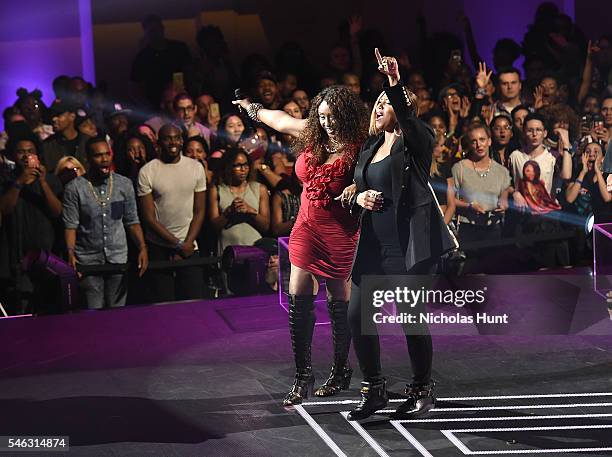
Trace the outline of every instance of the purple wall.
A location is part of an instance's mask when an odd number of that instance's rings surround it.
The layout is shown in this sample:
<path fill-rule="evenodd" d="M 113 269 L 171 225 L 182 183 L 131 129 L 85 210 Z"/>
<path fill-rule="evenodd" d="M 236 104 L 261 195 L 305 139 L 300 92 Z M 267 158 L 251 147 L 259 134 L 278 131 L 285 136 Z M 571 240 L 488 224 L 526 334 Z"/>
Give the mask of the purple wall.
<path fill-rule="evenodd" d="M 0 30 L 0 108 L 3 109 L 15 102 L 17 89 L 22 86 L 31 91 L 37 87 L 43 91 L 43 99 L 48 104 L 54 99 L 51 83 L 54 77 L 61 74 L 80 75 L 91 81 L 94 77 L 93 56 L 93 48 L 91 36 L 91 23 L 90 0 L 54 0 L 52 5 L 46 0 L 18 0 L 3 2 L 0 13 L 5 20 Z"/>
<path fill-rule="evenodd" d="M 533 21 L 537 7 L 542 3 L 538 1 L 520 2 L 492 2 L 488 0 L 463 0 L 464 11 L 470 18 L 479 53 L 489 66 L 493 65 L 492 51 L 496 41 L 502 38 L 510 38 L 521 44 L 524 35 Z M 574 0 L 554 0 L 551 2 L 557 4 L 560 10 L 574 19 Z M 522 71 L 522 57 L 515 64 L 518 69 Z M 450 3 L 458 4 L 457 0 Z"/>

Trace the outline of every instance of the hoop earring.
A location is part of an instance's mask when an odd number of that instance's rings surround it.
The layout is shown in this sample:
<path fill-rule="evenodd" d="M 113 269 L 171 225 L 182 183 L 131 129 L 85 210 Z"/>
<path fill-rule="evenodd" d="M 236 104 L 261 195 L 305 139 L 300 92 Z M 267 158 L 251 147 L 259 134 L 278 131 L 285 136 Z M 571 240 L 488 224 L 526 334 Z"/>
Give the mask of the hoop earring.
<path fill-rule="evenodd" d="M 398 137 L 401 137 L 402 133 L 401 129 L 399 129 L 399 133 L 398 134 L 398 129 L 396 126 L 393 131 L 394 135 Z"/>

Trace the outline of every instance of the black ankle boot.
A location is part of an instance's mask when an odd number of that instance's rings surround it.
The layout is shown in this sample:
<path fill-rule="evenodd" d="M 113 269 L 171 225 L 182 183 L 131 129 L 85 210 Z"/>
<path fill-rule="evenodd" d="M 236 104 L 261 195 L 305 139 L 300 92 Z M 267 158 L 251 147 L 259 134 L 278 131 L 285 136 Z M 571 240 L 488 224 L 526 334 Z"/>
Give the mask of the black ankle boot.
<path fill-rule="evenodd" d="M 423 385 L 411 384 L 407 384 L 404 394 L 409 397 L 407 400 L 396 408 L 396 415 L 403 417 L 415 417 L 423 415 L 430 411 L 435 405 L 436 400 L 434 394 L 435 381 L 431 381 L 427 384 Z"/>
<path fill-rule="evenodd" d="M 374 414 L 378 410 L 385 408 L 388 403 L 388 397 L 386 389 L 386 380 L 384 379 L 375 383 L 366 382 L 362 382 L 361 394 L 362 398 L 357 407 L 348 414 L 347 419 L 351 421 L 362 420 Z"/>
<path fill-rule="evenodd" d="M 314 384 L 314 377 L 312 373 L 311 352 L 312 337 L 315 323 L 314 302 L 315 296 L 311 295 L 289 295 L 289 315 L 290 331 L 296 367 L 296 374 L 294 383 L 291 389 L 283 401 L 283 406 L 290 406 L 295 404 L 299 404 L 311 394 Z"/>
<path fill-rule="evenodd" d="M 314 393 L 315 396 L 322 397 L 332 396 L 343 390 L 349 389 L 353 371 L 348 365 L 341 370 L 337 369 L 335 364 L 334 365 L 328 378 L 323 385 L 321 385 Z"/>
<path fill-rule="evenodd" d="M 300 404 L 312 394 L 314 387 L 315 378 L 311 370 L 302 373 L 298 372 L 296 376 L 292 387 L 283 400 L 283 406 L 290 406 Z"/>
<path fill-rule="evenodd" d="M 334 363 L 330 375 L 324 384 L 315 391 L 315 395 L 321 397 L 332 396 L 343 390 L 348 389 L 352 375 L 352 370 L 348 363 L 348 356 L 351 338 L 347 315 L 348 309 L 348 302 L 328 299 L 328 311 L 332 326 L 332 333 L 334 352 Z"/>

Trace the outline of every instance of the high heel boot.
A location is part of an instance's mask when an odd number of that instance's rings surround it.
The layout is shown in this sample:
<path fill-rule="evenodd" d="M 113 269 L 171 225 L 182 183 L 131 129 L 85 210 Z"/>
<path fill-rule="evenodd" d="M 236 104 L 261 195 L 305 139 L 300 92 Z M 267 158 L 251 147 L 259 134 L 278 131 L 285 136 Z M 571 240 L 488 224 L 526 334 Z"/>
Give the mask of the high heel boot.
<path fill-rule="evenodd" d="M 385 408 L 388 403 L 388 397 L 386 389 L 386 379 L 383 378 L 373 382 L 361 382 L 362 387 L 360 392 L 362 397 L 360 402 L 355 409 L 348 414 L 347 419 L 350 421 L 362 420 L 374 414 L 378 410 Z"/>
<path fill-rule="evenodd" d="M 323 385 L 322 385 L 315 391 L 315 395 L 321 397 L 333 396 L 342 390 L 348 390 L 353 372 L 348 363 L 348 355 L 350 346 L 351 338 L 347 315 L 348 309 L 348 301 L 343 301 L 328 299 L 328 311 L 332 326 L 332 333 L 334 352 L 334 360 L 330 375 Z"/>
<path fill-rule="evenodd" d="M 311 351 L 311 345 L 315 322 L 314 303 L 315 296 L 311 295 L 289 295 L 289 315 L 290 331 L 296 368 L 296 375 L 292 388 L 285 397 L 283 401 L 283 406 L 290 406 L 295 404 L 299 404 L 311 394 L 314 386 L 314 376 L 312 372 Z"/>

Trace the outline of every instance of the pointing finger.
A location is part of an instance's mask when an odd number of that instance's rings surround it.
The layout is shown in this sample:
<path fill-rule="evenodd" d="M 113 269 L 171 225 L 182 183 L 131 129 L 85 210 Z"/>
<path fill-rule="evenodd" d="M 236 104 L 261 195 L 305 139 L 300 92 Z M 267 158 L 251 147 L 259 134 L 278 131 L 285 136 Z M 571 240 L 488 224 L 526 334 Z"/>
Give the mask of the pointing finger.
<path fill-rule="evenodd" d="M 382 63 L 382 57 L 378 48 L 375 48 L 375 55 L 379 65 L 383 64 Z"/>

